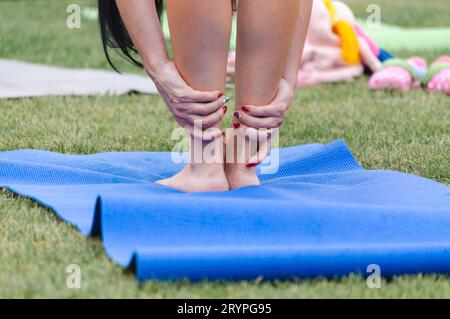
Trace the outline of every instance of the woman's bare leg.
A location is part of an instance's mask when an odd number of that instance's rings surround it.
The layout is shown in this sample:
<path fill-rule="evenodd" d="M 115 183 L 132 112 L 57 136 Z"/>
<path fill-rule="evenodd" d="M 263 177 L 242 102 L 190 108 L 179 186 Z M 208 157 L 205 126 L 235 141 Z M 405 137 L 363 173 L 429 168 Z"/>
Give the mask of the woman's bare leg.
<path fill-rule="evenodd" d="M 236 73 L 235 77 L 236 89 L 236 110 L 240 110 L 244 105 L 265 105 L 270 103 L 275 97 L 281 79 L 285 73 L 297 20 L 299 15 L 299 6 L 300 0 L 244 0 L 239 2 L 238 9 L 237 47 L 236 52 Z M 247 167 L 242 163 L 227 163 L 226 172 L 229 184 L 231 189 L 252 185 L 258 185 L 259 181 L 254 167 Z M 235 153 L 242 151 L 243 145 L 236 144 Z M 241 124 L 240 129 L 246 129 Z"/>
<path fill-rule="evenodd" d="M 232 9 L 230 0 L 216 0 L 212 1 L 198 0 L 167 0 L 167 10 L 172 44 L 174 52 L 174 61 L 178 70 L 186 82 L 195 89 L 207 91 L 216 90 L 224 92 L 225 88 L 227 58 L 231 28 Z M 223 191 L 229 188 L 222 163 L 201 163 L 188 163 L 181 172 L 173 177 L 158 183 L 185 191 Z M 223 141 L 221 139 L 211 142 L 216 144 L 212 145 L 204 143 L 201 148 L 218 149 L 221 153 L 219 157 L 223 159 Z M 191 144 L 191 153 L 194 148 L 192 139 Z M 199 154 L 190 154 L 197 157 Z"/>

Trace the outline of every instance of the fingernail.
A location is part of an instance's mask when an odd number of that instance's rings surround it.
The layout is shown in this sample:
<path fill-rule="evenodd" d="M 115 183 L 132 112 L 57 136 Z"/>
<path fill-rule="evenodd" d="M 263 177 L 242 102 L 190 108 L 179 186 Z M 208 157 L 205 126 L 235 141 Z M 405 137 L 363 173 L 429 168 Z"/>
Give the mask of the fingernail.
<path fill-rule="evenodd" d="M 226 113 L 228 108 L 226 104 L 223 108 L 223 112 Z"/>
<path fill-rule="evenodd" d="M 236 129 L 240 127 L 240 123 L 238 122 L 234 122 L 233 125 L 234 128 Z"/>
<path fill-rule="evenodd" d="M 239 121 L 241 118 L 241 113 L 236 111 L 236 112 L 233 113 L 234 117 L 238 119 Z"/>
<path fill-rule="evenodd" d="M 257 166 L 257 164 L 255 163 L 249 163 L 245 165 L 247 166 L 245 167 L 249 168 Z"/>
<path fill-rule="evenodd" d="M 219 98 L 225 95 L 224 94 L 223 92 L 222 92 L 220 92 L 218 96 Z"/>
<path fill-rule="evenodd" d="M 224 104 L 228 102 L 230 99 L 229 97 L 224 97 L 223 102 Z"/>
<path fill-rule="evenodd" d="M 243 111 L 248 112 L 249 110 L 248 106 L 243 106 L 242 109 Z"/>

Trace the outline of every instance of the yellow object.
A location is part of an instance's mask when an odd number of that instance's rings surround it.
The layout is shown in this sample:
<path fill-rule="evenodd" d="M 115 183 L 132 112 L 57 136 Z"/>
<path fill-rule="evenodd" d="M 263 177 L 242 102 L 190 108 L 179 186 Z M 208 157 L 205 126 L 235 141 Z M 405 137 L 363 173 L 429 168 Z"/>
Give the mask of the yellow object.
<path fill-rule="evenodd" d="M 332 28 L 333 32 L 339 37 L 342 51 L 342 57 L 344 61 L 350 64 L 355 64 L 360 63 L 359 46 L 358 39 L 355 31 L 353 26 L 349 22 L 344 20 L 338 20 L 337 22 L 335 18 L 336 14 L 336 8 L 332 2 L 332 0 L 323 0 L 324 3 L 330 15 Z"/>

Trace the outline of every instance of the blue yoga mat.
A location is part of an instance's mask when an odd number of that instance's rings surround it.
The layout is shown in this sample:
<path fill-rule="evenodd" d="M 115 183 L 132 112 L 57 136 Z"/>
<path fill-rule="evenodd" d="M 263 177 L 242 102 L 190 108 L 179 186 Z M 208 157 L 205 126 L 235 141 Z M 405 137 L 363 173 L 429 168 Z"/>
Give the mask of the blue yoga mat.
<path fill-rule="evenodd" d="M 280 149 L 280 167 L 276 173 L 261 175 L 262 185 L 219 193 L 183 193 L 152 182 L 175 174 L 183 165 L 172 163 L 169 152 L 123 153 L 119 152 L 88 155 L 64 155 L 47 151 L 29 150 L 0 152 L 0 184 L 18 194 L 31 198 L 52 209 L 64 220 L 77 226 L 83 234 L 100 236 L 111 259 L 122 266 L 134 269 L 139 280 L 188 278 L 192 280 L 211 279 L 253 279 L 259 276 L 269 279 L 320 276 L 331 277 L 357 272 L 365 275 L 368 264 L 378 264 L 384 276 L 422 272 L 450 273 L 450 187 L 425 178 L 388 170 L 365 170 L 358 164 L 343 141 L 336 141 L 326 145 L 314 144 Z"/>

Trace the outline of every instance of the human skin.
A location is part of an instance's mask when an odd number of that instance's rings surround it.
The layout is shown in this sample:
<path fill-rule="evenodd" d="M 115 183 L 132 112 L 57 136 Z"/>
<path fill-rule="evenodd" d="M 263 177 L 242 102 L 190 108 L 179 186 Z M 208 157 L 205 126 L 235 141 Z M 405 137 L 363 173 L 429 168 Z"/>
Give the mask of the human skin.
<path fill-rule="evenodd" d="M 281 126 L 290 104 L 295 88 L 299 63 L 308 26 L 311 7 L 311 1 L 272 1 L 245 0 L 239 2 L 237 21 L 237 34 L 235 74 L 236 98 L 236 108 L 232 124 L 242 135 L 248 127 L 259 129 L 267 128 L 275 129 Z M 255 164 L 261 161 L 267 152 L 263 153 L 257 158 L 252 158 L 255 154 L 250 153 L 247 163 L 239 163 L 237 155 L 250 147 L 245 143 L 235 143 L 234 147 L 234 161 L 227 163 L 225 169 L 230 189 L 259 184 Z M 275 105 L 277 93 L 285 95 L 283 99 L 288 102 L 281 105 Z M 269 138 L 259 142 L 259 149 L 267 151 L 271 148 L 263 144 L 270 143 Z M 275 116 L 277 112 L 283 114 L 283 117 Z M 227 139 L 227 144 L 233 137 Z"/>
<path fill-rule="evenodd" d="M 116 0 L 119 10 L 129 33 L 143 61 L 145 68 L 154 81 L 172 113 L 179 124 L 190 131 L 195 120 L 206 121 L 208 125 L 203 125 L 203 129 L 220 126 L 220 122 L 227 109 L 222 94 L 225 86 L 228 45 L 231 27 L 231 5 L 229 0 L 204 1 L 200 0 L 167 0 L 168 16 L 174 52 L 174 61 L 169 60 L 164 40 L 153 0 Z M 237 110 L 246 105 L 246 111 L 238 111 L 243 115 L 233 123 L 240 122 L 242 128 L 249 124 L 257 128 L 276 128 L 281 125 L 289 107 L 296 83 L 296 77 L 310 12 L 311 0 L 289 0 L 281 2 L 274 0 L 246 0 L 239 3 L 238 12 L 238 41 L 236 89 L 237 97 Z M 174 176 L 158 183 L 185 191 L 221 191 L 260 183 L 256 176 L 255 168 L 242 164 L 227 163 L 225 169 L 223 163 L 191 163 L 187 164 L 181 172 Z M 217 143 L 223 143 L 216 130 L 201 137 L 203 149 Z M 195 134 L 191 134 L 191 146 L 198 138 Z M 222 145 L 217 144 L 219 150 Z"/>

